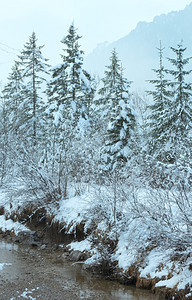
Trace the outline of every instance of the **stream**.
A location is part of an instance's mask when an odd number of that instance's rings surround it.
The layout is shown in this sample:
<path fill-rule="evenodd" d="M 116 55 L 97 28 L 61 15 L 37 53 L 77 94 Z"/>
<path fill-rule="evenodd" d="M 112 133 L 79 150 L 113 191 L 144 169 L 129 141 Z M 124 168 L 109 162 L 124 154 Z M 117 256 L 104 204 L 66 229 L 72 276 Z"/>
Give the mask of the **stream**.
<path fill-rule="evenodd" d="M 135 288 L 119 284 L 119 283 L 98 278 L 82 268 L 82 264 L 69 262 L 67 259 L 62 257 L 62 250 L 40 250 L 37 248 L 26 247 L 13 244 L 0 240 L 0 300 L 36 299 L 49 300 L 78 300 L 82 299 L 89 300 L 155 300 L 160 299 L 148 291 Z"/>

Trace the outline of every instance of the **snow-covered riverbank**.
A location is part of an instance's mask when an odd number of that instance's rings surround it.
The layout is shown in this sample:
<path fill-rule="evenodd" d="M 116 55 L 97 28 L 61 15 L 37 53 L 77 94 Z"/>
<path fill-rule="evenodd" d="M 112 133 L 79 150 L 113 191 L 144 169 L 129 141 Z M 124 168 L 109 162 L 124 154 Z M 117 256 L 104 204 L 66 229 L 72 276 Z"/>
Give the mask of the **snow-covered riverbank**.
<path fill-rule="evenodd" d="M 111 191 L 104 188 L 99 190 L 92 187 L 78 195 L 74 196 L 73 189 L 69 198 L 53 204 L 49 203 L 46 208 L 47 227 L 58 223 L 58 231 L 62 232 L 66 235 L 74 235 L 73 241 L 67 245 L 62 245 L 71 253 L 74 251 L 79 251 L 85 254 L 86 259 L 85 264 L 91 267 L 100 266 L 105 264 L 105 272 L 111 273 L 112 277 L 127 283 L 134 283 L 139 287 L 151 289 L 155 292 L 167 295 L 168 299 L 180 299 L 181 296 L 187 299 L 192 299 L 192 248 L 189 244 L 180 242 L 182 231 L 173 231 L 173 235 L 178 232 L 177 240 L 171 244 L 170 241 L 171 231 L 168 233 L 168 222 L 162 223 L 164 219 L 155 219 L 152 206 L 150 213 L 143 211 L 143 216 L 139 217 L 133 210 L 135 199 L 130 197 L 128 202 L 123 200 L 116 203 L 116 216 L 114 219 L 114 205 Z M 24 225 L 6 218 L 12 217 L 13 219 L 18 220 L 27 204 L 19 198 L 8 200 L 9 195 L 4 192 L 0 198 L 1 204 L 4 208 L 4 215 L 0 216 L 0 225 L 1 231 L 8 231 L 13 232 L 17 235 L 19 231 L 27 230 Z M 153 199 L 149 195 L 145 189 L 134 194 L 134 197 L 140 198 L 140 203 L 151 205 Z M 175 215 L 168 221 L 172 222 L 173 217 L 179 219 L 179 212 L 173 201 L 173 193 L 168 197 L 172 202 L 172 213 Z M 32 208 L 31 215 L 24 218 L 32 221 L 34 216 L 38 216 L 38 206 L 30 204 Z M 164 205 L 164 218 L 166 218 L 166 210 L 170 209 L 169 205 Z M 189 235 L 188 228 L 183 226 L 183 234 Z M 156 232 L 158 225 L 160 233 L 155 238 Z M 165 236 L 160 239 L 160 235 L 164 233 Z M 181 222 L 177 227 L 181 229 Z M 165 195 L 161 191 L 161 197 Z"/>

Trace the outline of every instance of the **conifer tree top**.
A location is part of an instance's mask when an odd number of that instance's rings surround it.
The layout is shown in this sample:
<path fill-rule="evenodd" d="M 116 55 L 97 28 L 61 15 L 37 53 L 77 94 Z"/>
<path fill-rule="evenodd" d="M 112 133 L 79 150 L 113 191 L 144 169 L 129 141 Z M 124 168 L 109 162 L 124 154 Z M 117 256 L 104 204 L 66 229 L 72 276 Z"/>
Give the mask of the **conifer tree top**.
<path fill-rule="evenodd" d="M 81 46 L 80 46 L 78 41 L 82 37 L 77 34 L 77 29 L 75 28 L 73 22 L 69 28 L 68 33 L 61 41 L 65 46 L 66 47 L 62 50 L 65 52 L 65 55 L 61 55 L 61 56 L 65 62 L 66 58 L 67 58 L 67 61 L 71 60 L 71 62 L 74 62 L 74 60 L 77 55 L 83 57 L 81 56 L 85 53 L 81 50 L 79 50 Z"/>

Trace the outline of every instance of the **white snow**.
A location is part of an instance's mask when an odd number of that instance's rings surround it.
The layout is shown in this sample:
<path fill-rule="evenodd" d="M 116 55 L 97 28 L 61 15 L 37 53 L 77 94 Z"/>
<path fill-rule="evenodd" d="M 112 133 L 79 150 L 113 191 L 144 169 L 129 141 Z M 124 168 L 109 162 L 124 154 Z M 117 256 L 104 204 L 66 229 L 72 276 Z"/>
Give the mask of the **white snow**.
<path fill-rule="evenodd" d="M 18 295 L 18 298 L 27 299 L 36 300 L 37 298 L 35 297 L 34 299 L 33 296 L 31 296 L 33 292 L 37 291 L 38 289 L 39 291 L 39 287 L 35 287 L 37 288 L 34 288 L 30 290 L 27 288 L 23 292 L 19 297 Z M 14 298 L 9 299 L 12 300 L 14 300 Z"/>
<path fill-rule="evenodd" d="M 155 248 L 156 249 L 152 250 L 146 258 L 145 261 L 146 266 L 144 268 L 140 268 L 140 276 L 142 277 L 146 277 L 146 278 L 150 276 L 150 278 L 158 277 L 160 278 L 163 276 L 167 276 L 169 272 L 169 268 L 170 270 L 172 265 L 173 264 L 169 263 L 168 257 L 170 256 L 171 252 L 171 250 L 165 251 L 161 251 Z"/>
<path fill-rule="evenodd" d="M 192 273 L 189 269 L 189 265 L 187 263 L 186 265 L 184 264 L 182 265 L 181 263 L 177 263 L 173 266 L 175 267 L 174 270 L 172 265 L 173 272 L 172 270 L 172 273 L 173 277 L 169 279 L 164 280 L 160 280 L 156 285 L 156 287 L 165 286 L 168 288 L 172 288 L 177 287 L 178 290 L 185 289 L 186 285 L 187 285 L 191 286 L 192 282 Z"/>
<path fill-rule="evenodd" d="M 113 260 L 117 260 L 118 262 L 119 267 L 123 269 L 124 271 L 128 269 L 135 261 L 136 260 L 137 252 L 135 248 L 130 249 L 129 244 L 129 242 L 127 234 L 125 232 L 120 235 L 118 245 L 117 250 L 113 257 Z"/>
<path fill-rule="evenodd" d="M 12 264 L 10 263 L 0 263 L 0 271 L 4 269 L 4 267 L 8 265 L 8 266 Z"/>
<path fill-rule="evenodd" d="M 78 224 L 82 222 L 80 221 L 86 220 L 88 217 L 88 212 L 92 201 L 91 194 L 87 192 L 84 195 L 80 196 L 71 197 L 71 198 L 63 200 L 60 203 L 60 207 L 57 214 L 54 219 L 54 221 L 59 221 L 60 223 L 64 223 L 66 224 L 64 225 L 69 227 L 69 233 L 73 231 L 77 223 Z"/>
<path fill-rule="evenodd" d="M 13 232 L 16 234 L 14 235 L 18 235 L 19 232 L 24 231 L 30 231 L 27 227 L 18 222 L 14 222 L 10 219 L 6 220 L 5 216 L 3 215 L 1 216 L 0 217 L 0 230 L 2 230 L 4 232 L 8 231 Z"/>
<path fill-rule="evenodd" d="M 71 249 L 76 250 L 78 250 L 82 252 L 86 250 L 88 251 L 91 250 L 91 244 L 90 240 L 86 239 L 85 240 L 78 242 L 73 242 L 68 245 Z"/>
<path fill-rule="evenodd" d="M 192 261 L 192 257 L 188 258 L 188 260 L 183 262 L 179 261 L 174 261 L 170 258 L 173 254 L 173 249 L 167 250 L 166 251 L 159 248 L 154 248 L 145 259 L 143 268 L 140 268 L 140 276 L 147 278 L 154 278 L 156 277 L 162 280 L 156 283 L 156 287 L 164 286 L 168 288 L 175 288 L 175 286 L 178 290 L 185 289 L 186 284 L 192 285 L 192 273 L 189 269 L 189 265 L 190 265 Z M 190 253 L 192 249 L 188 249 L 188 253 Z M 168 275 L 172 277 L 168 279 Z M 163 277 L 164 279 L 161 279 Z"/>

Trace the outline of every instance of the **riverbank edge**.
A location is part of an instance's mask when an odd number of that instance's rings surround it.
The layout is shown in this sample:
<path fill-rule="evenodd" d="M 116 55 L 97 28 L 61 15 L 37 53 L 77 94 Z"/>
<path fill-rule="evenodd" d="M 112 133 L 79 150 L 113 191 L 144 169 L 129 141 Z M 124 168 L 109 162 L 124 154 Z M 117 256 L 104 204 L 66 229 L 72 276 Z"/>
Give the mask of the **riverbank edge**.
<path fill-rule="evenodd" d="M 103 257 L 102 261 L 97 261 L 93 264 L 86 264 L 86 260 L 93 254 L 90 250 L 81 251 L 73 250 L 69 245 L 71 242 L 82 241 L 87 238 L 88 235 L 93 234 L 95 235 L 96 239 L 100 241 L 104 247 L 107 245 L 113 250 L 115 249 L 117 242 L 114 245 L 114 241 L 110 241 L 107 235 L 100 236 L 97 232 L 93 232 L 92 229 L 84 231 L 85 223 L 81 221 L 72 233 L 68 233 L 68 228 L 66 228 L 64 224 L 54 220 L 54 216 L 47 213 L 46 209 L 38 209 L 31 207 L 25 207 L 23 210 L 17 211 L 7 214 L 3 211 L 7 219 L 23 223 L 36 235 L 35 241 L 29 236 L 30 241 L 28 245 L 39 246 L 54 245 L 54 249 L 60 245 L 64 245 L 63 250 L 65 258 L 75 261 L 80 261 L 84 262 L 84 268 L 106 279 L 118 281 L 119 283 L 127 285 L 133 285 L 139 288 L 149 290 L 161 299 L 178 300 L 186 299 L 185 296 L 189 294 L 190 288 L 178 291 L 176 286 L 173 288 L 159 287 L 155 287 L 156 283 L 162 279 L 157 277 L 151 278 L 145 278 L 140 276 L 139 270 L 142 265 L 143 257 L 141 257 L 129 267 L 126 271 L 118 267 L 117 262 L 112 261 L 108 258 Z M 23 238 L 21 234 L 19 238 L 12 232 L 4 232 L 3 237 L 9 236 L 13 242 L 23 243 Z M 192 299 L 192 296 L 188 296 L 187 299 Z M 26 243 L 26 239 L 28 235 L 25 235 L 25 245 Z"/>

